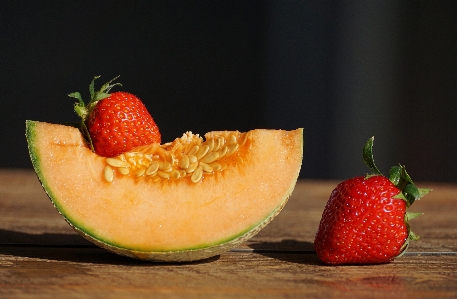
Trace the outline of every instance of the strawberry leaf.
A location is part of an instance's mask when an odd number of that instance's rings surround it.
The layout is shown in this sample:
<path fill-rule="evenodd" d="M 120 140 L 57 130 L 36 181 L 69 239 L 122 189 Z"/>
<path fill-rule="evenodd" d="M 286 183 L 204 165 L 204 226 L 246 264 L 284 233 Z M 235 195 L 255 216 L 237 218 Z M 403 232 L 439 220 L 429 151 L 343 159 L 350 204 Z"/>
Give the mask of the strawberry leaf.
<path fill-rule="evenodd" d="M 413 183 L 413 182 L 411 178 L 407 172 L 406 173 L 406 169 L 405 166 L 400 166 L 401 170 L 402 170 L 401 174 L 401 178 L 407 182 L 411 183 L 412 185 Z"/>
<path fill-rule="evenodd" d="M 80 130 L 82 131 L 83 135 L 89 144 L 90 147 L 93 152 L 95 152 L 95 150 L 93 144 L 92 139 L 86 125 L 84 121 L 80 123 L 82 124 L 81 125 Z"/>
<path fill-rule="evenodd" d="M 78 102 L 74 104 L 74 110 L 77 114 L 80 117 L 84 120 L 85 119 L 87 115 L 87 110 L 84 101 L 83 101 L 80 93 L 79 92 L 76 92 L 69 94 L 69 96 L 77 99 L 78 101 Z"/>
<path fill-rule="evenodd" d="M 374 136 L 367 141 L 363 149 L 363 159 L 367 166 L 373 171 L 377 174 L 382 175 L 382 174 L 376 166 L 374 162 L 373 152 L 372 150 L 374 138 Z"/>
<path fill-rule="evenodd" d="M 120 83 L 110 84 L 114 81 L 120 77 L 121 76 L 118 76 L 112 79 L 108 82 L 103 85 L 100 90 L 100 92 L 105 93 L 109 93 L 112 87 L 116 86 L 117 85 L 122 86 L 122 84 Z"/>
<path fill-rule="evenodd" d="M 418 188 L 420 196 L 420 198 L 421 198 L 431 192 L 433 189 L 422 188 Z"/>
<path fill-rule="evenodd" d="M 99 76 L 94 76 L 94 77 L 89 86 L 90 96 L 91 99 L 95 98 L 94 97 L 94 83 L 96 79 L 100 78 L 100 74 Z"/>
<path fill-rule="evenodd" d="M 393 198 L 401 199 L 406 201 L 407 205 L 407 207 L 411 206 L 416 200 L 420 199 L 421 195 L 421 193 L 417 187 L 413 184 L 409 183 L 405 185 L 397 195 L 393 196 Z"/>
<path fill-rule="evenodd" d="M 122 86 L 122 84 L 121 83 L 117 83 L 111 84 L 113 81 L 120 77 L 121 76 L 118 76 L 112 79 L 101 87 L 100 91 L 95 91 L 95 86 L 94 88 L 95 80 L 101 77 L 99 76 L 94 76 L 94 77 L 89 86 L 89 90 L 91 98 L 91 100 L 88 104 L 92 107 L 99 101 L 111 95 L 109 93 L 112 87 L 117 86 L 117 85 Z"/>
<path fill-rule="evenodd" d="M 84 101 L 83 101 L 80 93 L 78 92 L 73 92 L 75 93 L 70 93 L 68 96 L 75 98 L 78 100 L 80 106 L 84 106 L 85 105 Z"/>
<path fill-rule="evenodd" d="M 405 200 L 407 202 L 408 202 L 406 198 L 402 192 L 399 192 L 397 195 L 393 196 L 393 198 Z"/>
<path fill-rule="evenodd" d="M 414 184 L 409 183 L 407 184 L 406 184 L 402 191 L 410 206 L 414 202 L 415 200 L 420 198 L 420 193 L 418 189 Z"/>
<path fill-rule="evenodd" d="M 409 237 L 402 246 L 400 250 L 400 254 L 397 256 L 395 257 L 398 258 L 404 255 L 407 251 L 409 247 Z"/>
<path fill-rule="evenodd" d="M 432 190 L 428 189 L 418 189 L 413 182 L 411 178 L 407 172 L 405 166 L 400 165 L 398 166 L 393 166 L 390 171 L 390 180 L 397 188 L 401 190 L 401 193 L 394 197 L 399 198 L 405 200 L 407 203 L 408 208 L 414 201 L 419 199 L 426 194 Z"/>
<path fill-rule="evenodd" d="M 390 170 L 390 174 L 389 179 L 393 184 L 397 186 L 400 182 L 401 178 L 401 167 L 399 166 L 393 166 Z"/>
<path fill-rule="evenodd" d="M 96 91 L 94 95 L 93 102 L 92 104 L 94 104 L 101 100 L 110 96 L 110 94 L 108 93 L 100 92 Z"/>
<path fill-rule="evenodd" d="M 408 221 L 409 221 L 413 219 L 423 215 L 423 213 L 418 212 L 420 213 L 415 212 L 417 213 L 411 212 L 406 212 L 405 217 L 407 222 Z"/>
<path fill-rule="evenodd" d="M 420 237 L 414 233 L 414 232 L 410 230 L 409 233 L 408 239 L 409 238 L 411 240 L 416 241 L 420 239 Z"/>

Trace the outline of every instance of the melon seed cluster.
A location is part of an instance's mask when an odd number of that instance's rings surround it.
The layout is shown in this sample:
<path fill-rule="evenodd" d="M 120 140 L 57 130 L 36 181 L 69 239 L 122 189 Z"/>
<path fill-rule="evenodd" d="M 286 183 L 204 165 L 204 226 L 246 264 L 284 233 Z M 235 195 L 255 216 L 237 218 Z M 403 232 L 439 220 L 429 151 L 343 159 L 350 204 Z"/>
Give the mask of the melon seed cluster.
<path fill-rule="evenodd" d="M 195 135 L 191 132 L 187 132 L 181 137 L 176 139 L 172 142 L 161 145 L 157 143 L 135 149 L 135 151 L 124 153 L 116 157 L 105 159 L 106 165 L 103 172 L 103 177 L 107 182 L 111 183 L 115 180 L 116 173 L 125 176 L 132 176 L 138 178 L 144 178 L 156 182 L 162 180 L 175 180 L 189 178 L 191 182 L 196 183 L 200 182 L 205 175 L 212 174 L 219 171 L 223 171 L 231 161 L 237 161 L 237 159 L 232 159 L 239 151 L 241 147 L 247 144 L 248 136 L 249 132 L 245 133 L 241 133 L 237 132 L 216 132 L 208 133 L 205 141 L 197 134 Z"/>

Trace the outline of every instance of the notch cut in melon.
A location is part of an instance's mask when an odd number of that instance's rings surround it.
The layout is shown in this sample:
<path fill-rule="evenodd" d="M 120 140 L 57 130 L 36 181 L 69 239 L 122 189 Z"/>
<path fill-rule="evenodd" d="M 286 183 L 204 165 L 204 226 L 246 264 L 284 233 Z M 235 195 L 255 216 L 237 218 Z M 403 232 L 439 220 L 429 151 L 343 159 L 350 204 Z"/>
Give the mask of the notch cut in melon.
<path fill-rule="evenodd" d="M 214 256 L 237 246 L 253 236 L 264 227 L 282 210 L 294 188 L 301 168 L 303 149 L 303 130 L 253 130 L 246 133 L 223 131 L 206 133 L 205 140 L 189 133 L 169 144 L 146 147 L 117 158 L 128 161 L 128 156 L 136 158 L 123 166 L 128 172 L 117 169 L 107 159 L 92 152 L 76 127 L 27 120 L 26 125 L 26 136 L 33 166 L 44 189 L 59 212 L 80 235 L 99 246 L 117 254 L 152 261 L 194 261 Z M 185 171 L 187 162 L 182 160 L 183 155 L 192 156 L 190 151 L 195 151 L 195 145 L 201 148 L 211 142 L 217 144 L 219 139 L 224 139 L 227 145 L 237 143 L 236 149 L 226 157 L 222 155 L 210 163 L 216 166 L 202 173 L 197 180 L 192 178 L 195 171 Z M 181 175 L 169 176 L 156 174 L 145 175 L 150 164 L 145 164 L 143 174 L 139 165 L 138 155 L 150 155 L 147 163 L 168 161 L 172 166 L 162 172 L 179 171 Z M 208 150 L 197 162 L 210 161 L 215 157 L 203 159 L 213 151 Z M 111 170 L 113 180 L 106 179 L 106 168 Z"/>

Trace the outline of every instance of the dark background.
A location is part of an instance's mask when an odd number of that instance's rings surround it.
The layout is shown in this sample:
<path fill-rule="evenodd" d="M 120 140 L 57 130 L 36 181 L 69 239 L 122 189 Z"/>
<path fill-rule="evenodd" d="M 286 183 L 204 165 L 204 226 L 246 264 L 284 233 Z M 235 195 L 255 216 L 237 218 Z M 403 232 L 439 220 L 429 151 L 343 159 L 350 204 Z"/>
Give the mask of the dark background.
<path fill-rule="evenodd" d="M 132 92 L 142 99 L 160 127 L 164 141 L 170 141 L 188 131 L 201 134 L 213 130 L 247 130 L 256 128 L 305 129 L 305 152 L 301 177 L 339 179 L 368 173 L 361 159 L 361 150 L 368 137 L 375 136 L 374 155 L 379 168 L 386 173 L 391 165 L 404 163 L 414 180 L 457 182 L 457 1 L 137 1 L 0 1 L 0 55 L 1 119 L 0 168 L 31 168 L 25 137 L 25 119 L 60 123 L 77 120 L 68 93 L 80 90 L 87 101 L 89 83 L 94 75 L 103 75 L 97 82 L 96 88 L 119 74 L 124 91 Z"/>

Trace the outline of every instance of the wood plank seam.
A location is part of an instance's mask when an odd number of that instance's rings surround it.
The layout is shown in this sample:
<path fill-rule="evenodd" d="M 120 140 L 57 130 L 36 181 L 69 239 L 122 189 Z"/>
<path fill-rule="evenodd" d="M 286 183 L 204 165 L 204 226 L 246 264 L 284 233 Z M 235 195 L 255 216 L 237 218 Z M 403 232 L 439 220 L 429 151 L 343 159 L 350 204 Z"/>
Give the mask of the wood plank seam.
<path fill-rule="evenodd" d="M 312 250 L 288 250 L 266 249 L 256 249 L 240 248 L 230 249 L 230 252 L 239 253 L 254 253 L 263 254 L 267 253 L 286 254 L 316 254 L 316 252 Z M 0 244 L 0 247 L 14 247 L 21 248 L 19 247 L 32 248 L 34 247 L 39 248 L 64 248 L 85 249 L 83 248 L 91 249 L 96 248 L 101 250 L 105 250 L 94 245 L 53 245 L 31 244 Z M 457 252 L 406 252 L 404 256 L 457 256 Z"/>

